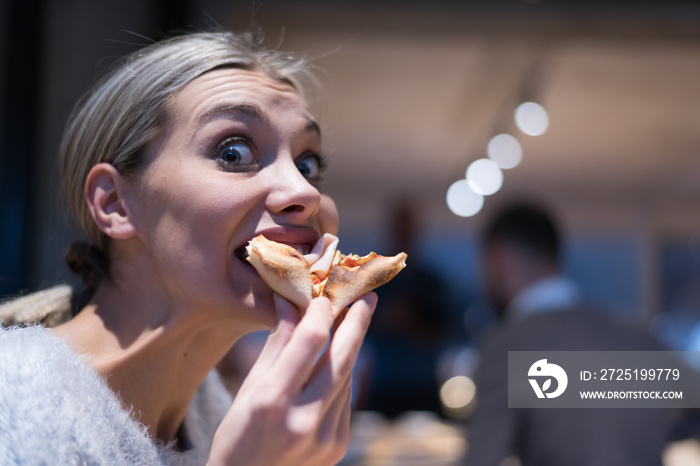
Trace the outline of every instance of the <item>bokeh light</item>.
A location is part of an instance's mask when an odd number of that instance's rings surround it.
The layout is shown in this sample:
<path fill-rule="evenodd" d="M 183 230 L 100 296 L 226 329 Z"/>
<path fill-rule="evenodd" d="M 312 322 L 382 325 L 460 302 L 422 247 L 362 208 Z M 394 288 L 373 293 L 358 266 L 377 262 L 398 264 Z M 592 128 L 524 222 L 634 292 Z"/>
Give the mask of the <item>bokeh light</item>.
<path fill-rule="evenodd" d="M 501 169 L 510 169 L 516 167 L 522 161 L 522 148 L 518 140 L 510 134 L 498 134 L 490 140 L 487 147 L 487 151 L 489 158 L 495 162 Z"/>
<path fill-rule="evenodd" d="M 456 215 L 463 217 L 470 217 L 476 214 L 482 209 L 484 201 L 483 195 L 476 193 L 469 185 L 466 179 L 460 179 L 452 184 L 448 189 L 446 199 L 449 209 Z"/>
<path fill-rule="evenodd" d="M 454 409 L 459 409 L 464 408 L 467 406 L 473 401 L 476 394 L 476 387 L 473 381 L 468 377 L 460 375 L 448 379 L 442 386 L 440 390 L 440 397 L 441 401 L 447 408 Z"/>
<path fill-rule="evenodd" d="M 501 170 L 495 162 L 489 159 L 477 159 L 469 165 L 466 174 L 466 180 L 474 192 L 485 196 L 494 194 L 503 186 L 503 175 Z"/>
<path fill-rule="evenodd" d="M 531 136 L 538 136 L 544 133 L 548 129 L 549 123 L 549 117 L 543 106 L 533 102 L 526 102 L 521 104 L 516 108 L 515 115 L 515 121 L 519 129 L 524 133 Z"/>

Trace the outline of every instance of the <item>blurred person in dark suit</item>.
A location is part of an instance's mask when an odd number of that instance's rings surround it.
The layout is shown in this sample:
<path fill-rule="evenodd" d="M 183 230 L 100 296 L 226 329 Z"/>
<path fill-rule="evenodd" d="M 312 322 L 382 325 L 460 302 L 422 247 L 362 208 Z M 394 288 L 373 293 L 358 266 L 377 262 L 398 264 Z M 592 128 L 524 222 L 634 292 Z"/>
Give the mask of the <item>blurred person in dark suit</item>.
<path fill-rule="evenodd" d="M 582 305 L 577 285 L 562 273 L 560 262 L 560 240 L 558 230 L 547 212 L 537 207 L 523 204 L 508 207 L 495 217 L 485 230 L 483 268 L 486 291 L 499 313 L 500 325 L 486 340 L 481 350 L 479 367 L 475 376 L 477 391 L 477 406 L 468 428 L 469 445 L 466 462 L 469 466 L 496 466 L 508 463 L 507 458 L 516 457 L 522 466 L 628 466 L 660 465 L 668 430 L 668 411 L 659 409 L 522 409 L 508 408 L 508 351 L 593 351 L 660 350 L 660 346 L 643 332 L 624 327 Z"/>
<path fill-rule="evenodd" d="M 445 343 L 448 332 L 447 320 L 451 303 L 446 286 L 441 278 L 422 263 L 416 250 L 417 220 L 416 203 L 401 199 L 395 203 L 390 216 L 391 250 L 406 251 L 411 259 L 410 266 L 393 280 L 377 290 L 382 304 L 375 313 L 368 332 L 364 349 L 367 356 L 369 369 L 363 382 L 364 390 L 357 407 L 380 412 L 391 419 L 407 411 L 429 411 L 440 413 L 439 389 L 436 373 L 437 362 Z"/>

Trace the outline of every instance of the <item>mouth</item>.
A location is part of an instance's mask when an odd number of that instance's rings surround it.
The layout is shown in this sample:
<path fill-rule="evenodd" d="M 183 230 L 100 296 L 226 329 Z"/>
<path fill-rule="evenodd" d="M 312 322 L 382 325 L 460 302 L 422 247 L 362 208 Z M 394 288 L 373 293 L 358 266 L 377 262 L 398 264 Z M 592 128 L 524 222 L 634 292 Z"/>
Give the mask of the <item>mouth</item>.
<path fill-rule="evenodd" d="M 264 235 L 267 239 L 292 247 L 303 255 L 309 254 L 312 250 L 319 238 L 318 233 L 311 229 L 301 229 L 275 228 L 256 233 L 256 235 L 260 234 Z M 247 247 L 251 238 L 234 250 L 234 256 L 246 265 L 252 268 L 252 266 L 247 259 L 248 257 Z"/>
<path fill-rule="evenodd" d="M 247 244 L 238 248 L 234 251 L 234 256 L 243 262 L 247 265 L 251 266 L 251 264 L 247 261 L 248 255 L 248 253 L 246 248 Z"/>
<path fill-rule="evenodd" d="M 246 245 L 241 246 L 234 251 L 234 256 L 243 262 L 247 265 L 252 266 L 248 260 L 248 253 L 247 249 L 248 243 L 244 244 Z M 290 243 L 278 242 L 287 245 L 293 248 L 299 252 L 303 255 L 309 254 L 312 249 L 312 245 L 307 243 L 301 243 L 293 244 L 295 243 Z"/>

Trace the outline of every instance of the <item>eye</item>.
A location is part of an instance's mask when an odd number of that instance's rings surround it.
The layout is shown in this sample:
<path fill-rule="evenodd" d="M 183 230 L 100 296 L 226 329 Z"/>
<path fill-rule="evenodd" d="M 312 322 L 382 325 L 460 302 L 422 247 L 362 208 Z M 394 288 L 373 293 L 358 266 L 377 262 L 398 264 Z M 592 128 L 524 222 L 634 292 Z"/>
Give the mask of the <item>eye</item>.
<path fill-rule="evenodd" d="M 249 143 L 242 140 L 240 141 L 229 141 L 222 144 L 218 157 L 219 161 L 229 167 L 245 167 L 253 165 L 256 163 L 255 155 Z"/>
<path fill-rule="evenodd" d="M 316 154 L 309 154 L 309 155 L 297 161 L 296 160 L 296 165 L 301 174 L 308 180 L 316 181 L 321 179 L 321 175 L 325 167 L 322 157 Z"/>

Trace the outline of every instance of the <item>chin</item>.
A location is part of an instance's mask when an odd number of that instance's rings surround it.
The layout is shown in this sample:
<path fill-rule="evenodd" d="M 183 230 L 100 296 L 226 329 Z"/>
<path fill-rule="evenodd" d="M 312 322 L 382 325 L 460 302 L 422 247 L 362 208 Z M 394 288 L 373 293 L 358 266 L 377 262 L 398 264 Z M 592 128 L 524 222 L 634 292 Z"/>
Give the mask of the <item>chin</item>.
<path fill-rule="evenodd" d="M 247 318 L 243 319 L 256 327 L 253 331 L 262 330 L 269 330 L 274 326 L 277 320 L 277 315 L 272 294 L 269 290 L 263 293 L 251 293 L 243 301 L 244 314 Z"/>

